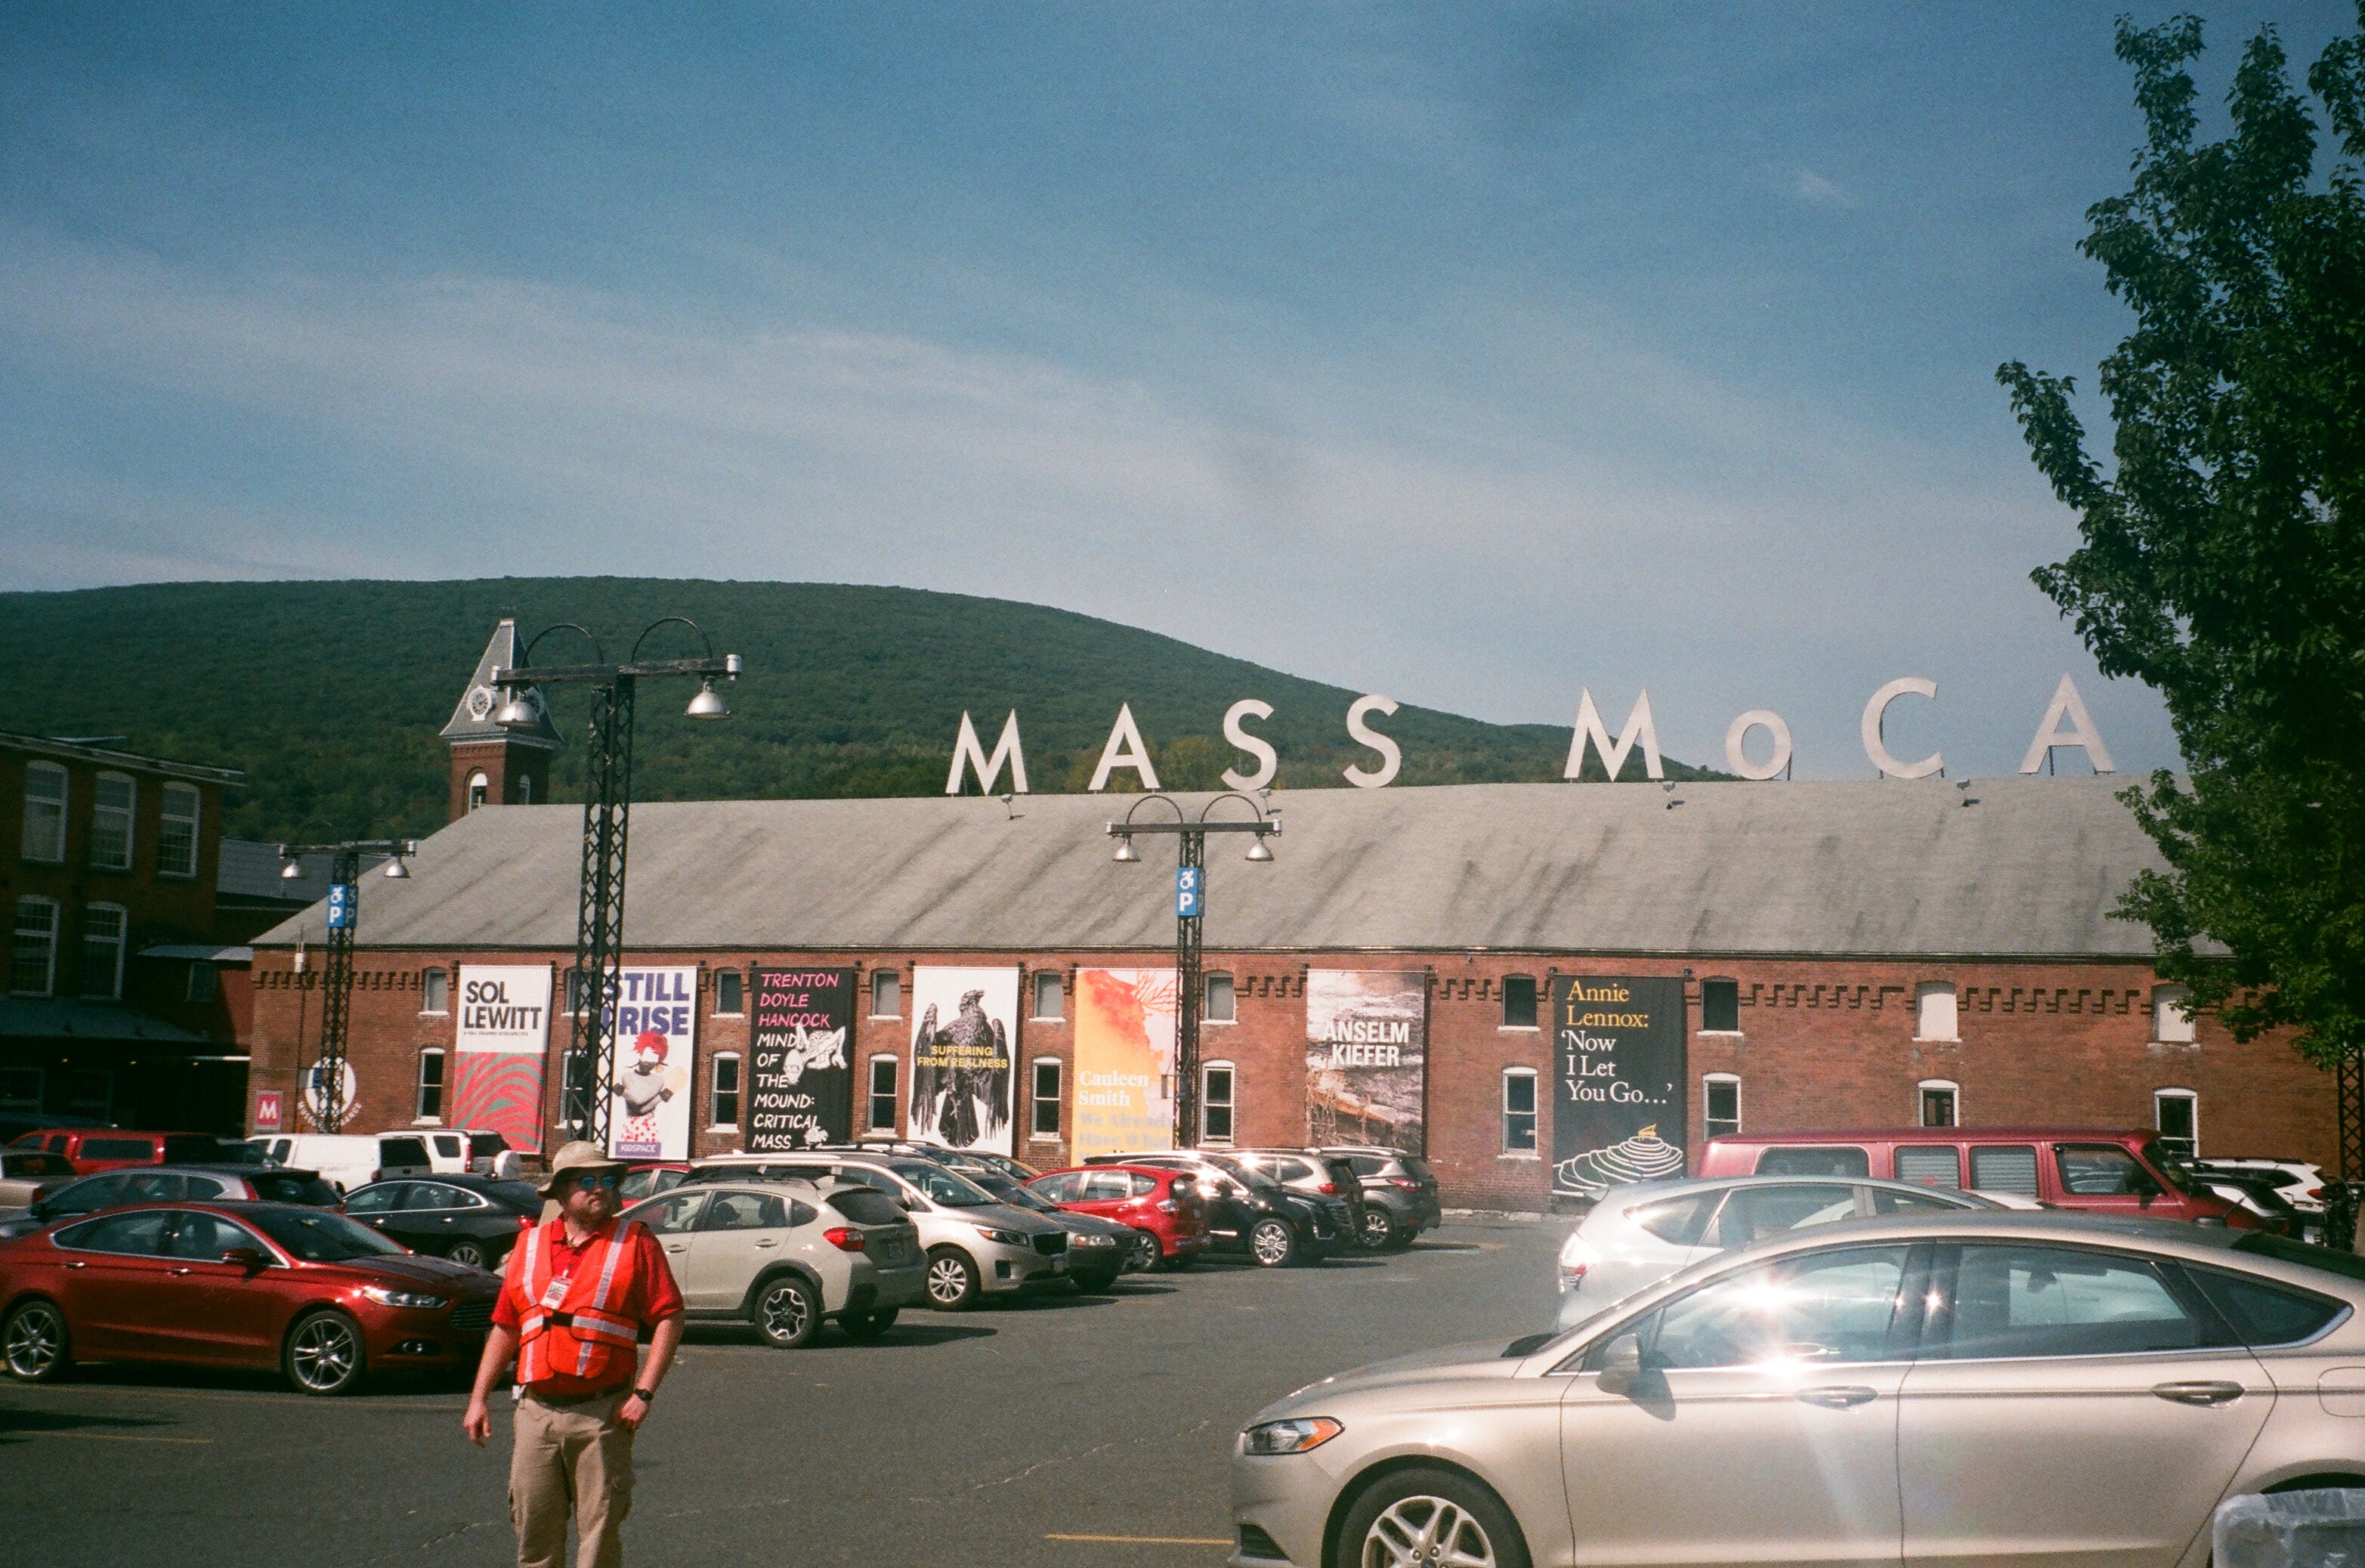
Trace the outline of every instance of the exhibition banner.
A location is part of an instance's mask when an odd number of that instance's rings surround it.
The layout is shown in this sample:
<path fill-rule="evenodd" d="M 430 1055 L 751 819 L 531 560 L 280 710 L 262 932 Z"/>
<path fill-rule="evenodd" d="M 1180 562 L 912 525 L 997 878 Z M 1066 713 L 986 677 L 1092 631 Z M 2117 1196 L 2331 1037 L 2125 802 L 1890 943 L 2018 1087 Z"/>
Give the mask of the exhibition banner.
<path fill-rule="evenodd" d="M 1684 1176 L 1687 1122 L 1684 992 L 1682 980 L 1554 977 L 1551 986 L 1554 1081 L 1552 1126 L 1553 1195 L 1597 1200 L 1614 1185 Z"/>
<path fill-rule="evenodd" d="M 1074 977 L 1073 1108 L 1070 1121 L 1071 1163 L 1102 1152 L 1165 1150 L 1172 1148 L 1174 1051 L 1178 1026 L 1178 978 L 1174 969 L 1080 969 Z"/>
<path fill-rule="evenodd" d="M 1306 1137 L 1310 1145 L 1370 1144 L 1418 1154 L 1425 1153 L 1426 974 L 1419 971 L 1314 970 L 1306 974 Z"/>
<path fill-rule="evenodd" d="M 553 975 L 550 966 L 504 967 L 463 965 L 460 969 L 452 1094 L 447 1119 L 452 1126 L 499 1132 L 511 1149 L 531 1153 L 541 1149 L 545 1063 L 547 1059 Z"/>
<path fill-rule="evenodd" d="M 1019 980 L 1018 969 L 915 968 L 913 1004 L 920 1018 L 913 1038 L 909 1136 L 914 1141 L 1007 1154 L 1013 1153 L 1012 1102 Z"/>
<path fill-rule="evenodd" d="M 851 1139 L 851 1075 L 848 1049 L 857 980 L 853 969 L 757 969 L 755 978 L 745 1148 L 752 1152 L 781 1152 Z"/>
<path fill-rule="evenodd" d="M 614 1026 L 617 1061 L 609 1090 L 610 1154 L 622 1159 L 686 1159 L 689 1158 L 697 986 L 695 967 L 623 968 L 620 976 Z"/>

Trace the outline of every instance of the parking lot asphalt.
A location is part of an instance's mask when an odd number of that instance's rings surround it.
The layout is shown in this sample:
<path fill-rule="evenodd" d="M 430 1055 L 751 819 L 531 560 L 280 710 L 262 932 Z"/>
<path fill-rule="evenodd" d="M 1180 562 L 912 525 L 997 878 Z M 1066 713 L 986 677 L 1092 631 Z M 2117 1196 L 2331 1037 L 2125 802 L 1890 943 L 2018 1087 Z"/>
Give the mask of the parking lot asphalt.
<path fill-rule="evenodd" d="M 1550 1327 L 1552 1257 L 1567 1222 L 1452 1221 L 1407 1253 L 1274 1271 L 1216 1262 L 1174 1274 L 1127 1275 L 1108 1297 L 1047 1297 L 958 1315 L 908 1310 L 886 1342 L 858 1347 L 830 1327 L 807 1350 L 774 1352 L 744 1329 L 695 1326 L 637 1446 L 638 1485 L 626 1537 L 628 1561 L 673 1568 L 739 1568 L 760 1563 L 1205 1566 L 1227 1554 L 1226 1470 L 1234 1432 L 1262 1405 L 1333 1372 L 1421 1348 Z M 498 1401 L 494 1442 L 476 1450 L 459 1433 L 463 1383 L 389 1384 L 351 1400 L 305 1399 L 272 1378 L 169 1369 L 93 1367 L 52 1389 L 0 1382 L 0 1531 L 13 1561 L 73 1564 L 499 1564 L 514 1560 L 505 1497 L 509 1401 Z"/>

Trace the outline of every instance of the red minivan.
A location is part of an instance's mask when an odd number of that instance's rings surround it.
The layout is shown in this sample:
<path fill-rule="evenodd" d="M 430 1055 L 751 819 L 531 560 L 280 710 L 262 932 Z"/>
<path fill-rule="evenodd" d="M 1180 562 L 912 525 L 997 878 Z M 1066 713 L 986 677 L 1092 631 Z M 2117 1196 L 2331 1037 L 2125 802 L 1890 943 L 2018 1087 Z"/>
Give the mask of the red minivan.
<path fill-rule="evenodd" d="M 223 1159 L 222 1140 L 210 1134 L 148 1132 L 96 1127 L 39 1130 L 25 1133 L 12 1141 L 10 1148 L 42 1150 L 65 1157 L 79 1176 L 126 1167 L 171 1163 L 212 1163 Z"/>
<path fill-rule="evenodd" d="M 1698 1176 L 1777 1175 L 1880 1178 L 1939 1188 L 2014 1194 L 2064 1209 L 2254 1228 L 2259 1222 L 2246 1211 L 2201 1186 L 2161 1146 L 2156 1130 L 2009 1128 L 1930 1128 L 1729 1136 L 1709 1139 L 1701 1156 Z"/>
<path fill-rule="evenodd" d="M 1207 1249 L 1210 1239 L 1204 1207 L 1189 1173 L 1153 1167 L 1098 1166 L 1048 1173 L 1026 1183 L 1027 1189 L 1056 1205 L 1134 1227 L 1142 1266 L 1185 1267 Z"/>

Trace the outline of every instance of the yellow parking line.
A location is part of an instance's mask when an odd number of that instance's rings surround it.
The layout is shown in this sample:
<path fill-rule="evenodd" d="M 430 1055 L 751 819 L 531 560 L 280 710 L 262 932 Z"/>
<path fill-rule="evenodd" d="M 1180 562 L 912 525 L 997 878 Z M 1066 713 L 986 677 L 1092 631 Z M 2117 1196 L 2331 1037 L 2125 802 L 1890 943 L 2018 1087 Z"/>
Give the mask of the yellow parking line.
<path fill-rule="evenodd" d="M 60 1438 L 198 1446 L 211 1445 L 213 1439 L 207 1438 L 185 1438 L 68 1430 L 35 1429 L 21 1429 L 0 1428 L 0 1441 L 11 1438 Z"/>
<path fill-rule="evenodd" d="M 1207 1546 L 1230 1546 L 1232 1542 L 1229 1538 L 1176 1538 L 1096 1534 L 1072 1534 L 1048 1533 L 1043 1538 L 1047 1540 L 1076 1542 Z"/>

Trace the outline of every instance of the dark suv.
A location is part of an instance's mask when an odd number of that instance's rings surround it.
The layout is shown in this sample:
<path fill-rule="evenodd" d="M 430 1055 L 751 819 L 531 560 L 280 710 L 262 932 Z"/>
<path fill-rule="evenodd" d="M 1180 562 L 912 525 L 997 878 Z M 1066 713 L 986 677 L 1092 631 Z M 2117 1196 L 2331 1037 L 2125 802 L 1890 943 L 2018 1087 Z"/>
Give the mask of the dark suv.
<path fill-rule="evenodd" d="M 1208 1255 L 1243 1255 L 1261 1268 L 1316 1261 L 1356 1245 L 1320 1200 L 1290 1190 L 1225 1155 L 1164 1151 L 1108 1153 L 1087 1157 L 1085 1166 L 1125 1165 L 1179 1170 L 1192 1175 L 1204 1206 L 1209 1236 Z"/>
<path fill-rule="evenodd" d="M 1348 1161 L 1361 1186 L 1365 1245 L 1398 1249 L 1409 1247 L 1420 1232 L 1440 1226 L 1442 1217 L 1438 1182 L 1423 1158 L 1379 1146 L 1337 1146 L 1318 1151 Z"/>
<path fill-rule="evenodd" d="M 1366 1212 L 1358 1176 L 1346 1159 L 1311 1149 L 1255 1148 L 1223 1151 L 1200 1150 L 1204 1154 L 1222 1152 L 1236 1161 L 1323 1205 L 1334 1228 L 1372 1246 L 1366 1232 Z"/>

